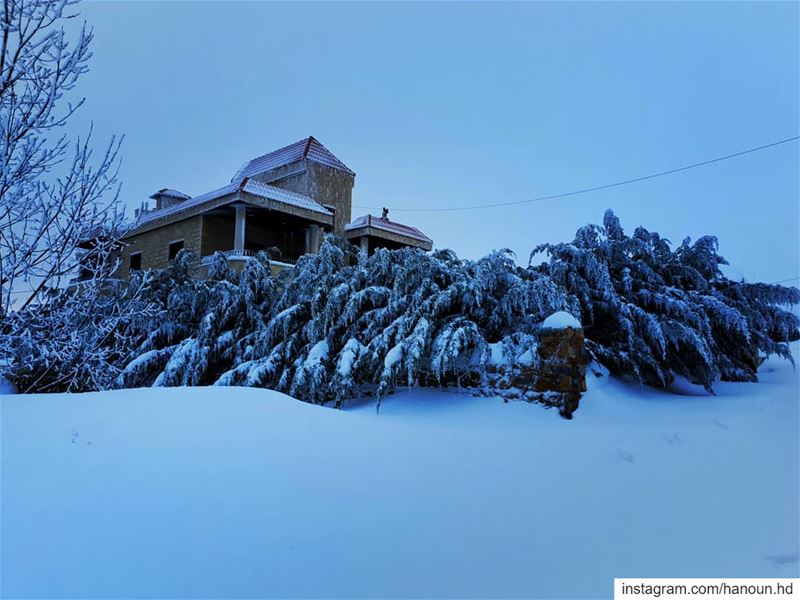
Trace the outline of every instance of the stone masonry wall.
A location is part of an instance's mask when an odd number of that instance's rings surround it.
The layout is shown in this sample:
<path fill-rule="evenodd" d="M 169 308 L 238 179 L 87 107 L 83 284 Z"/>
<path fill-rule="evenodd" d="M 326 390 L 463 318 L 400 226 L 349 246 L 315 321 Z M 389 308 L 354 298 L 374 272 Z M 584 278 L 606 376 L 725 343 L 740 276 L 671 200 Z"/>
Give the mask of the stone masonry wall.
<path fill-rule="evenodd" d="M 323 205 L 329 205 L 335 207 L 334 231 L 341 236 L 344 230 L 344 225 L 351 222 L 352 214 L 352 190 L 354 186 L 354 177 L 336 169 L 307 160 L 302 160 L 254 176 L 252 179 L 312 197 Z"/>
<path fill-rule="evenodd" d="M 169 262 L 169 243 L 183 239 L 185 249 L 192 250 L 200 253 L 202 238 L 202 214 L 188 219 L 174 223 L 133 236 L 125 240 L 126 245 L 121 254 L 121 261 L 118 276 L 124 278 L 129 276 L 130 255 L 137 252 L 142 252 L 141 269 L 164 268 Z"/>
<path fill-rule="evenodd" d="M 308 161 L 307 167 L 310 175 L 309 180 L 309 190 L 308 195 L 323 204 L 331 205 L 335 208 L 334 229 L 336 234 L 343 235 L 345 225 L 350 223 L 352 219 L 352 191 L 355 180 L 353 176 L 333 168 Z"/>
<path fill-rule="evenodd" d="M 589 359 L 584 346 L 584 336 L 582 328 L 569 328 L 565 329 L 540 329 L 537 341 L 524 353 L 530 357 L 524 361 L 522 356 L 510 362 L 488 367 L 486 393 L 500 396 L 506 400 L 522 400 L 539 403 L 558 408 L 561 415 L 569 420 L 577 408 L 582 393 L 586 391 L 585 369 Z M 480 382 L 476 379 L 471 385 L 480 386 Z"/>
<path fill-rule="evenodd" d="M 535 388 L 538 392 L 554 392 L 562 395 L 561 414 L 566 418 L 571 418 L 572 412 L 577 409 L 581 394 L 586 391 L 585 369 L 588 360 L 584 345 L 584 333 L 582 328 L 568 328 L 562 329 L 543 329 L 539 336 L 538 350 L 540 366 Z"/>
<path fill-rule="evenodd" d="M 307 161 L 301 160 L 252 176 L 253 180 L 305 195 L 309 195 L 309 175 L 307 171 Z"/>

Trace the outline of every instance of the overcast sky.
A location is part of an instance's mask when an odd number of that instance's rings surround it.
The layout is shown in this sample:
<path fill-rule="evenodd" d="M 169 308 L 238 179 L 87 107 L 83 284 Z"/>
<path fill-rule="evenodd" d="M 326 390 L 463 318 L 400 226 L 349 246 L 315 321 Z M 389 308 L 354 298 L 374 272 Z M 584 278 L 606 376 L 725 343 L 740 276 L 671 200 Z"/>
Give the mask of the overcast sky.
<path fill-rule="evenodd" d="M 799 275 L 800 191 L 797 142 L 672 176 L 581 196 L 512 207 L 448 213 L 400 212 L 400 208 L 450 207 L 519 200 L 613 182 L 696 162 L 797 135 L 800 80 L 797 2 L 632 3 L 302 4 L 207 2 L 84 2 L 79 9 L 95 30 L 94 57 L 79 90 L 88 99 L 75 126 L 94 121 L 98 139 L 123 132 L 123 200 L 132 209 L 157 188 L 172 187 L 195 196 L 227 183 L 241 162 L 312 134 L 357 173 L 353 205 L 389 206 L 392 218 L 419 227 L 441 246 L 473 259 L 493 249 L 510 247 L 524 264 L 532 247 L 544 241 L 569 241 L 581 224 L 601 221 L 605 208 L 614 208 L 629 233 L 638 225 L 661 232 L 677 244 L 686 236 L 718 235 L 732 277 L 771 281 Z M 354 207 L 354 217 L 368 211 Z"/>

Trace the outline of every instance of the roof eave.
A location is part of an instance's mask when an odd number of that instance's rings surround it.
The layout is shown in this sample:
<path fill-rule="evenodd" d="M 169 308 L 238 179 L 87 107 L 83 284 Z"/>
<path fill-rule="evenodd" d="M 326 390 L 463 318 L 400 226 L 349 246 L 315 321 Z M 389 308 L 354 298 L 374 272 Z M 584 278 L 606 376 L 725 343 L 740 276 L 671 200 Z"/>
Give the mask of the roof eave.
<path fill-rule="evenodd" d="M 426 237 L 424 239 L 413 236 L 366 225 L 349 229 L 344 232 L 346 239 L 351 239 L 363 237 L 372 237 L 416 247 L 428 251 L 432 250 L 433 245 L 433 241 Z"/>
<path fill-rule="evenodd" d="M 269 198 L 262 197 L 242 190 L 239 194 L 241 200 L 251 205 L 282 213 L 296 216 L 325 225 L 333 226 L 334 215 L 312 210 Z"/>
<path fill-rule="evenodd" d="M 162 217 L 154 218 L 133 228 L 124 237 L 128 238 L 137 235 L 197 216 L 223 206 L 237 202 L 243 202 L 252 206 L 300 217 L 313 222 L 333 227 L 334 216 L 332 215 L 288 204 L 280 201 L 262 197 L 243 191 L 238 191 L 210 200 L 206 203 L 180 211 L 176 211 Z"/>
<path fill-rule="evenodd" d="M 133 227 L 124 237 L 127 238 L 169 225 L 173 223 L 182 221 L 204 213 L 219 207 L 235 202 L 240 199 L 241 192 L 237 191 L 232 193 L 223 195 L 217 198 L 210 199 L 205 203 L 172 212 L 161 217 L 155 217 Z"/>

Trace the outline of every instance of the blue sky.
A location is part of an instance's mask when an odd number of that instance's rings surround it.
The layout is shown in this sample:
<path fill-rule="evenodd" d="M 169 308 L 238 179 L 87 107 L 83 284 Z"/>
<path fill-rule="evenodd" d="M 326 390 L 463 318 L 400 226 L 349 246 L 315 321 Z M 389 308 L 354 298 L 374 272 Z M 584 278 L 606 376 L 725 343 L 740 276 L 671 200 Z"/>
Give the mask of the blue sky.
<path fill-rule="evenodd" d="M 661 232 L 677 244 L 685 236 L 718 235 L 730 276 L 772 281 L 800 274 L 800 156 L 797 142 L 672 176 L 577 197 L 504 208 L 448 213 L 404 213 L 395 209 L 459 206 L 526 199 L 636 177 L 796 135 L 800 129 L 798 4 L 773 2 L 611 3 L 414 3 L 92 2 L 80 4 L 80 12 L 95 29 L 94 57 L 79 90 L 88 100 L 73 125 L 77 130 L 93 119 L 99 140 L 123 132 L 123 201 L 132 208 L 160 187 L 174 187 L 193 196 L 225 184 L 243 161 L 312 134 L 357 172 L 354 205 L 388 206 L 394 219 L 418 226 L 441 246 L 473 259 L 495 248 L 511 247 L 525 263 L 531 247 L 546 241 L 567 241 L 582 224 L 601 221 L 604 210 L 613 207 L 630 233 L 638 225 Z"/>

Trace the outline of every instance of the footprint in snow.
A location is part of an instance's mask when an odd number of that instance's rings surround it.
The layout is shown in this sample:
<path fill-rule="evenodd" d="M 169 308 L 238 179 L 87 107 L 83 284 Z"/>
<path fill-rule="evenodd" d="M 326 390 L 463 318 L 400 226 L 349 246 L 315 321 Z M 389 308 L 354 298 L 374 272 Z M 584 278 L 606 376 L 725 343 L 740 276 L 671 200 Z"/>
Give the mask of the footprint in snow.
<path fill-rule="evenodd" d="M 722 422 L 717 419 L 713 419 L 712 423 L 717 427 L 724 430 L 728 430 L 729 428 L 726 424 Z"/>
<path fill-rule="evenodd" d="M 673 433 L 673 434 L 662 436 L 662 439 L 668 444 L 673 445 L 677 445 L 682 443 L 683 441 L 682 437 L 678 433 Z"/>
<path fill-rule="evenodd" d="M 618 464 L 622 461 L 629 463 L 633 463 L 635 459 L 631 453 L 621 450 L 617 450 L 615 454 L 616 458 L 614 462 Z"/>

